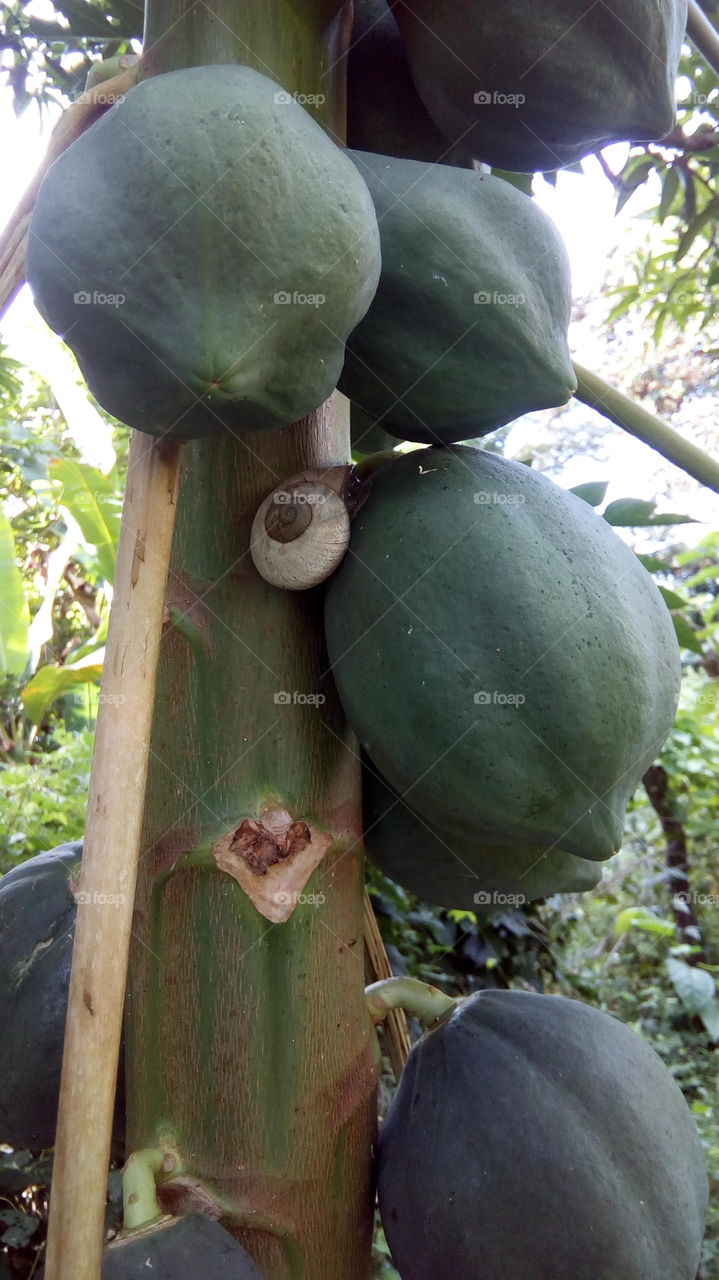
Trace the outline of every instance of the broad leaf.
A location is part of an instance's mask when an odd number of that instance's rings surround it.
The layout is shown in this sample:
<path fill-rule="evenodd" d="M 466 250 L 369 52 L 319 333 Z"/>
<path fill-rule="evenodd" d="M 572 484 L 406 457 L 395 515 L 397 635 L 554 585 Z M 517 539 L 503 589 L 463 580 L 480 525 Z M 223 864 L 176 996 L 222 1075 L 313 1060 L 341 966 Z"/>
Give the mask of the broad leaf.
<path fill-rule="evenodd" d="M 63 487 L 61 503 L 65 506 L 77 522 L 86 541 L 95 546 L 99 568 L 104 578 L 111 583 L 113 579 L 121 516 L 121 505 L 115 472 L 105 475 L 97 469 L 70 459 L 53 459 L 48 468 L 50 477 L 61 482 Z"/>
<path fill-rule="evenodd" d="M 673 922 L 662 919 L 643 907 L 630 907 L 620 912 L 615 921 L 614 928 L 614 934 L 618 937 L 622 936 L 632 928 L 638 928 L 643 931 L 655 935 L 665 937 L 673 937 L 676 931 L 676 927 Z"/>
<path fill-rule="evenodd" d="M 76 664 L 67 664 L 63 666 L 48 665 L 39 669 L 23 691 L 23 703 L 26 715 L 33 725 L 39 726 L 47 710 L 62 694 L 75 685 L 100 682 L 102 674 L 102 659 L 104 654 L 101 649 Z"/>
<path fill-rule="evenodd" d="M 697 633 L 686 618 L 680 614 L 672 614 L 672 619 L 676 635 L 680 646 L 700 655 L 703 655 L 704 651 L 703 647 Z"/>
<path fill-rule="evenodd" d="M 15 540 L 12 527 L 4 511 L 0 506 L 0 678 L 9 674 L 20 676 L 26 668 L 29 656 L 28 634 L 30 619 L 23 578 L 17 564 Z"/>
<path fill-rule="evenodd" d="M 601 482 L 589 482 L 573 487 L 570 491 L 587 503 L 589 505 L 596 508 L 603 502 L 608 486 L 608 482 Z"/>
<path fill-rule="evenodd" d="M 691 1016 L 699 1016 L 713 1040 L 719 1040 L 719 1001 L 717 997 L 716 984 L 710 973 L 699 967 L 690 965 L 674 956 L 667 958 L 667 969 L 672 983 L 684 1009 Z"/>

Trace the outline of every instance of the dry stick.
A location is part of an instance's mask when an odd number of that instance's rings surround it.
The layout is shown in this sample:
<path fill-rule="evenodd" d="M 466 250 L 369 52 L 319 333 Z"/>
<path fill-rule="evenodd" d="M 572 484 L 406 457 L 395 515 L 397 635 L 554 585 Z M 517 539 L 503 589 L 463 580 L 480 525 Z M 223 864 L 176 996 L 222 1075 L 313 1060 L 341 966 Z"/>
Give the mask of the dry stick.
<path fill-rule="evenodd" d="M 117 1068 L 160 639 L 180 468 L 181 445 L 156 443 L 137 431 L 132 439 L 93 762 L 71 974 L 48 1233 L 46 1280 L 99 1280 L 104 1236 L 105 1192 L 109 1162 Z"/>
<path fill-rule="evenodd" d="M 689 0 L 689 6 L 687 28 L 687 34 L 698 50 L 712 69 L 719 75 L 719 34 L 713 23 L 709 20 L 696 0 Z"/>
<path fill-rule="evenodd" d="M 708 488 L 719 493 L 719 463 L 702 450 L 685 439 L 654 414 L 646 410 L 625 394 L 614 388 L 603 379 L 575 362 L 574 367 L 578 382 L 577 399 L 597 410 L 607 418 L 648 445 Z"/>
<path fill-rule="evenodd" d="M 133 86 L 139 76 L 139 64 L 135 64 L 87 91 L 65 110 L 51 136 L 45 157 L 22 196 L 0 238 L 0 317 L 21 288 L 25 278 L 25 250 L 28 226 L 42 180 L 53 161 L 102 114 Z"/>
<path fill-rule="evenodd" d="M 370 971 L 374 981 L 391 978 L 392 972 L 376 918 L 370 896 L 365 891 L 364 929 L 365 947 Z M 411 1047 L 407 1021 L 404 1011 L 398 1008 L 390 1011 L 384 1024 L 387 1043 L 387 1051 L 396 1080 L 399 1081 Z"/>

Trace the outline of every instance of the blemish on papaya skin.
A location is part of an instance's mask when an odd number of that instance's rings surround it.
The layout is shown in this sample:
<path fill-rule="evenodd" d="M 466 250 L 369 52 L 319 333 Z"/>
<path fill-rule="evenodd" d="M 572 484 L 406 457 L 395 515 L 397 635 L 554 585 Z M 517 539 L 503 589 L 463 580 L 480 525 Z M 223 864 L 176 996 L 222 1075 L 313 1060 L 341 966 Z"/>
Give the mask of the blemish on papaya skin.
<path fill-rule="evenodd" d="M 95 1008 L 93 999 L 91 993 L 87 990 L 85 990 L 83 999 L 86 1007 L 92 1016 L 96 1015 L 95 1014 Z"/>

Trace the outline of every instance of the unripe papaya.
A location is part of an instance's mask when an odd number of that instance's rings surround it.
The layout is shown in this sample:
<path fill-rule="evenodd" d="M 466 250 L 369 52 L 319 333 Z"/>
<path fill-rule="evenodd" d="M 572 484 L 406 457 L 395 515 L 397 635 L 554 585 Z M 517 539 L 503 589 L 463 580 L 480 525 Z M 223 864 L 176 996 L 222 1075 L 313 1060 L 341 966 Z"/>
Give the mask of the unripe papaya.
<path fill-rule="evenodd" d="M 74 930 L 77 908 L 75 894 L 78 888 L 83 844 L 75 840 L 20 863 L 0 879 L 0 1125 L 0 1140 L 16 1148 L 40 1149 L 54 1145 Z M 121 1138 L 124 1128 L 124 1086 L 121 1055 L 114 1135 Z"/>
<path fill-rule="evenodd" d="M 607 859 L 620 847 L 627 802 L 661 747 L 674 719 L 680 680 L 679 652 L 671 617 L 653 581 L 628 546 L 586 503 L 531 469 L 479 448 L 426 449 L 400 455 L 372 476 L 370 492 L 353 520 L 349 553 L 327 585 L 325 617 L 329 658 L 347 718 L 377 770 L 421 819 L 442 836 L 542 853 L 549 848 L 591 860 Z"/>
<path fill-rule="evenodd" d="M 510 0 L 500 5 L 493 0 L 395 0 L 393 12 L 402 34 L 414 82 L 427 110 L 450 144 L 460 140 L 477 158 L 499 168 L 518 171 L 553 170 L 569 164 L 611 142 L 661 139 L 672 129 L 675 117 L 675 83 L 687 17 L 687 0 L 622 0 L 621 6 L 576 0 Z"/>
<path fill-rule="evenodd" d="M 197 1280 L 204 1275 L 210 1280 L 264 1280 L 252 1258 L 227 1230 L 209 1217 L 196 1213 L 176 1218 L 167 1218 L 113 1242 L 106 1248 L 103 1257 L 102 1280 L 138 1280 L 147 1276 L 154 1280 Z"/>
<path fill-rule="evenodd" d="M 350 148 L 427 162 L 451 164 L 472 168 L 474 160 L 468 150 L 450 144 L 431 119 L 415 89 L 399 29 L 386 0 L 354 0 L 354 15 L 347 69 L 347 143 Z"/>
<path fill-rule="evenodd" d="M 558 893 L 581 892 L 594 888 L 601 878 L 601 863 L 580 858 L 550 846 L 543 849 L 535 845 L 498 845 L 483 837 L 480 830 L 472 840 L 442 830 L 416 814 L 382 778 L 369 760 L 365 760 L 362 776 L 364 847 L 369 858 L 389 877 L 425 901 L 441 907 L 469 910 L 481 914 L 523 904 Z"/>
<path fill-rule="evenodd" d="M 529 411 L 565 404 L 577 385 L 566 340 L 570 311 L 570 278 L 566 250 L 554 225 L 528 196 L 500 178 L 452 167 L 353 152 L 352 156 L 372 195 L 380 227 L 382 269 L 378 291 L 366 315 L 350 337 L 339 389 L 397 438 L 427 443 L 452 443 L 481 436 Z"/>
<path fill-rule="evenodd" d="M 38 309 L 74 350 L 91 391 L 108 411 L 128 425 L 156 435 L 193 437 L 227 429 L 253 430 L 287 426 L 308 413 L 330 396 L 341 372 L 345 338 L 363 316 L 374 293 L 379 273 L 379 237 L 372 202 L 358 170 L 303 108 L 276 83 L 246 66 L 196 66 L 144 80 L 104 115 L 52 165 L 41 186 L 29 230 L 27 270 Z"/>
<path fill-rule="evenodd" d="M 613 1017 L 573 1000 L 517 990 L 486 990 L 458 1002 L 413 1048 L 381 1131 L 378 1152 L 379 1205 L 390 1250 L 402 1280 L 642 1280 L 694 1280 L 699 1262 L 707 1200 L 707 1178 L 701 1145 L 691 1113 L 677 1085 L 659 1057 L 640 1037 Z"/>

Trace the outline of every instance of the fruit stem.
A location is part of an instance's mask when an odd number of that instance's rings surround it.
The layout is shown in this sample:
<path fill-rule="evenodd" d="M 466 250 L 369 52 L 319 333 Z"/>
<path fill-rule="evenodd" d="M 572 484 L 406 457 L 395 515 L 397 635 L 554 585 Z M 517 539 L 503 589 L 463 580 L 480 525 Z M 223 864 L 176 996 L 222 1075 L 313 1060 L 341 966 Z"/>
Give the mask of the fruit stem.
<path fill-rule="evenodd" d="M 179 1161 L 175 1154 L 163 1148 L 144 1148 L 133 1152 L 128 1159 L 122 1173 L 123 1195 L 123 1234 L 133 1232 L 163 1217 L 157 1196 L 157 1178 L 160 1173 L 175 1174 L 181 1171 Z"/>
<path fill-rule="evenodd" d="M 574 367 L 578 382 L 576 398 L 590 406 L 649 446 L 704 485 L 719 493 L 719 464 L 706 453 L 682 437 L 656 415 L 648 411 L 596 374 L 575 363 Z"/>
<path fill-rule="evenodd" d="M 449 996 L 435 987 L 411 978 L 392 978 L 376 981 L 365 989 L 365 997 L 369 1011 L 375 1026 L 384 1021 L 390 1011 L 399 1008 L 403 1009 L 406 1013 L 419 1019 L 427 1027 L 455 1006 L 457 999 Z"/>
<path fill-rule="evenodd" d="M 689 0 L 689 7 L 687 29 L 687 35 L 710 67 L 719 75 L 719 35 L 710 19 L 706 16 L 697 0 Z"/>

